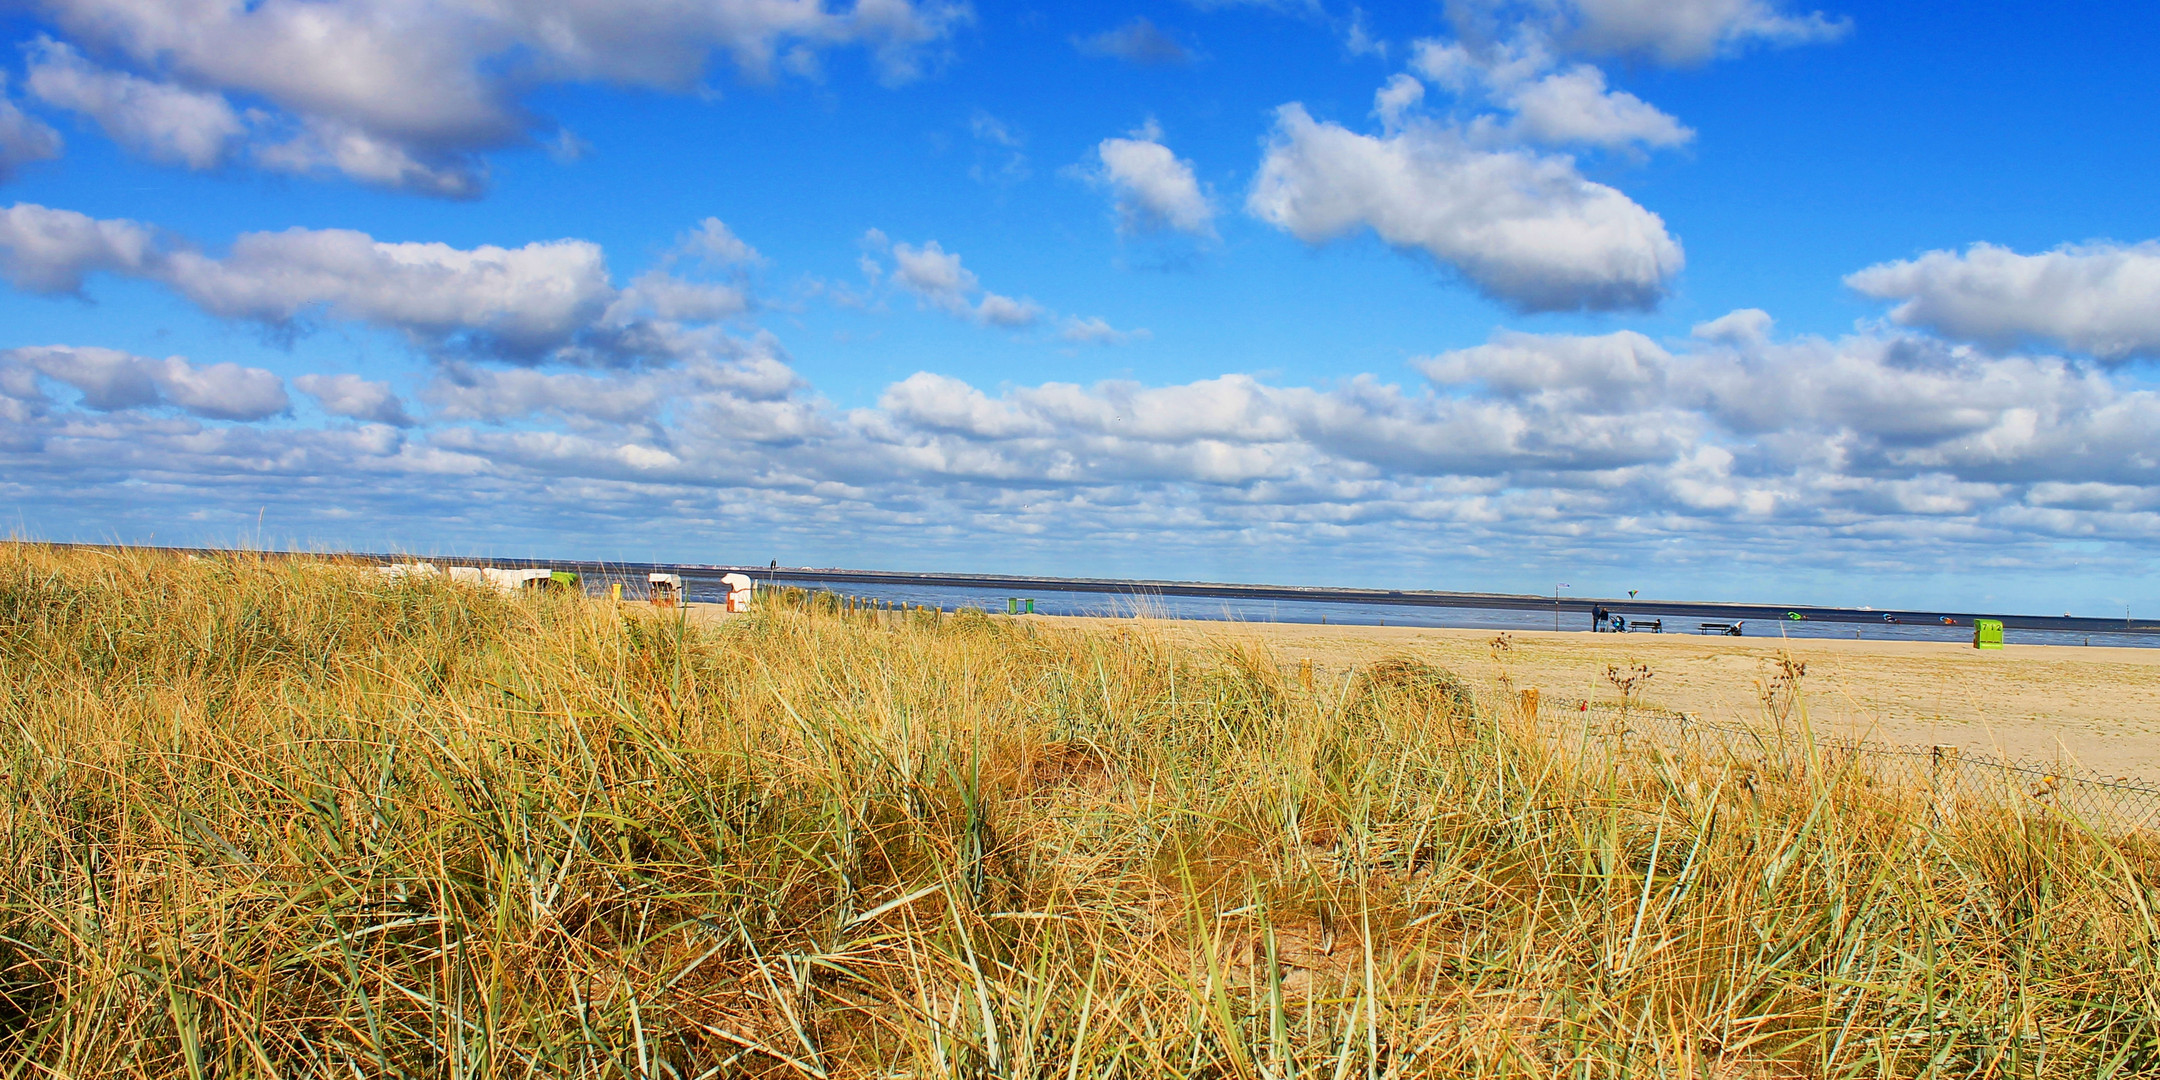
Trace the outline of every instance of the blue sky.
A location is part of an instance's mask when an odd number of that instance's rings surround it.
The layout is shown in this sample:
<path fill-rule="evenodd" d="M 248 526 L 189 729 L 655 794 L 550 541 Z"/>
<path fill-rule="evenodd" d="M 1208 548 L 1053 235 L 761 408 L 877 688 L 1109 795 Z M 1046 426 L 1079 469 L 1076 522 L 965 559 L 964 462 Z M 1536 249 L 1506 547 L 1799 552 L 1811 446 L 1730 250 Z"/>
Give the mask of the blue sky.
<path fill-rule="evenodd" d="M 2160 614 L 2153 562 L 2160 525 L 2160 214 L 2149 59 L 2160 17 L 2150 6 L 1807 5 L 1759 0 L 1474 0 L 1380 8 L 1315 2 L 1008 7 L 929 0 L 483 3 L 400 0 L 45 0 L 0 21 L 0 409 L 0 503 L 28 537 L 1094 574 L 1577 592 Z"/>

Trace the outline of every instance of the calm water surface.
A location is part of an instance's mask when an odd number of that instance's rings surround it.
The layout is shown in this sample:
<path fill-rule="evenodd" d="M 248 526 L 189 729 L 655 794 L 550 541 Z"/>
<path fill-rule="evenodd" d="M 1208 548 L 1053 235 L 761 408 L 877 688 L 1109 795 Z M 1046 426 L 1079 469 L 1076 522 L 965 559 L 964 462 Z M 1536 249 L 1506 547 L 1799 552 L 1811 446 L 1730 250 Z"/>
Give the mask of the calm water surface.
<path fill-rule="evenodd" d="M 1033 598 L 1036 613 L 1052 615 L 1128 617 L 1138 614 L 1175 619 L 1378 626 L 1439 627 L 1502 630 L 1554 630 L 1555 613 L 1538 610 L 1422 607 L 1293 601 L 1259 601 L 1089 593 L 1047 590 L 1030 592 L 943 586 L 828 585 L 801 583 L 798 587 L 873 600 L 940 607 L 948 611 L 971 607 L 994 613 L 1005 613 L 1009 597 Z M 1750 619 L 1743 624 L 1743 636 L 1931 641 L 1971 641 L 1971 627 L 1905 623 L 1883 624 Z M 2149 647 L 2160 646 L 2160 635 L 2065 632 L 2007 629 L 2004 640 L 2009 643 Z M 726 595 L 718 580 L 686 577 L 685 590 L 692 602 L 720 602 Z M 1666 633 L 1694 633 L 1702 617 L 1666 616 L 1663 621 Z M 1565 630 L 1589 630 L 1589 615 L 1579 611 L 1562 611 L 1556 627 Z M 1657 618 L 1655 607 L 1645 607 L 1643 617 Z"/>

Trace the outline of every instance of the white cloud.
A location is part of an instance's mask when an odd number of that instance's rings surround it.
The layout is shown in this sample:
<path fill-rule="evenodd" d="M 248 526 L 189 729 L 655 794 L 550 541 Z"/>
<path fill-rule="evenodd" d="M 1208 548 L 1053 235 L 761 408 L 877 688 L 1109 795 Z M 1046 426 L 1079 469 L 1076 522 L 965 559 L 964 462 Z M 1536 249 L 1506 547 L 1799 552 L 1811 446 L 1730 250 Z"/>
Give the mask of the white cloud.
<path fill-rule="evenodd" d="M 985 293 L 973 312 L 975 318 L 985 324 L 1008 329 L 1022 329 L 1033 325 L 1041 319 L 1044 310 L 1031 300 L 1013 298 L 994 293 Z"/>
<path fill-rule="evenodd" d="M 245 125 L 223 96 L 98 68 L 70 46 L 41 37 L 29 49 L 27 88 L 48 104 L 88 115 L 118 144 L 151 160 L 200 170 L 220 166 L 233 143 L 246 133 Z"/>
<path fill-rule="evenodd" d="M 63 143 L 59 135 L 48 125 L 24 113 L 16 103 L 7 96 L 7 82 L 5 73 L 0 73 L 0 184 L 11 180 L 22 166 L 33 162 L 57 158 L 61 154 Z"/>
<path fill-rule="evenodd" d="M 455 364 L 430 384 L 424 395 L 445 419 L 499 422 L 520 419 L 537 413 L 620 424 L 653 419 L 668 395 L 663 380 L 647 373 L 614 379 L 574 373 L 546 373 L 530 370 L 500 370 Z"/>
<path fill-rule="evenodd" d="M 402 428 L 414 425 L 399 397 L 387 383 L 368 380 L 353 374 L 322 375 L 310 373 L 296 377 L 293 382 L 297 388 L 315 398 L 323 411 L 331 415 Z"/>
<path fill-rule="evenodd" d="M 1338 22 L 1342 34 L 1345 51 L 1353 56 L 1372 56 L 1384 60 L 1389 52 L 1389 43 L 1372 35 L 1364 11 L 1353 5 L 1347 18 Z"/>
<path fill-rule="evenodd" d="M 1180 65 L 1193 62 L 1192 52 L 1144 16 L 1139 16 L 1116 28 L 1073 40 L 1081 55 L 1115 58 L 1142 65 Z"/>
<path fill-rule="evenodd" d="M 1512 54 L 1496 50 L 1488 50 L 1492 55 L 1481 56 L 1460 42 L 1440 39 L 1421 39 L 1413 43 L 1409 64 L 1421 77 L 1460 95 L 1497 79 L 1513 84 L 1546 69 L 1550 59 L 1540 51 L 1533 69 L 1511 77 L 1496 76 L 1494 72 L 1499 60 L 1515 60 Z"/>
<path fill-rule="evenodd" d="M 1456 271 L 1485 294 L 1523 311 L 1640 309 L 1654 306 L 1683 264 L 1683 254 L 1658 217 L 1612 188 L 1583 179 L 1569 158 L 1474 148 L 1455 130 L 1424 124 L 1376 138 L 1313 120 L 1300 104 L 1278 109 L 1276 126 L 1246 207 L 1252 214 L 1314 244 L 1366 227 L 1394 247 L 1421 251 Z"/>
<path fill-rule="evenodd" d="M 335 119 L 308 118 L 301 124 L 299 132 L 285 141 L 261 146 L 253 154 L 257 163 L 272 170 L 303 175 L 337 173 L 371 185 L 454 199 L 477 198 L 487 190 L 488 170 L 477 154 L 455 150 L 422 152 L 407 144 L 372 133 L 361 127 Z"/>
<path fill-rule="evenodd" d="M 627 320 L 634 313 L 644 313 L 663 320 L 707 322 L 739 315 L 751 309 L 744 289 L 732 284 L 688 281 L 660 270 L 651 270 L 633 280 L 610 308 L 611 316 L 619 321 Z"/>
<path fill-rule="evenodd" d="M 1691 336 L 1702 340 L 1739 345 L 1759 344 L 1766 341 L 1774 321 L 1766 311 L 1751 308 L 1736 310 L 1725 315 L 1696 325 L 1691 328 Z"/>
<path fill-rule="evenodd" d="M 624 289 L 611 285 L 596 247 L 454 248 L 301 230 L 209 255 L 139 225 L 20 205 L 0 214 L 0 255 L 7 269 L 63 294 L 100 269 L 168 283 L 212 309 L 262 321 L 334 319 L 405 329 L 429 358 L 405 401 L 387 383 L 348 374 L 303 374 L 293 384 L 322 405 L 294 420 L 279 376 L 259 369 L 61 345 L 0 353 L 0 491 L 41 521 L 139 522 L 184 491 L 191 511 L 280 506 L 300 518 L 334 509 L 395 529 L 529 529 L 552 538 L 637 513 L 642 536 L 703 535 L 718 520 L 757 536 L 874 537 L 931 546 L 942 535 L 972 558 L 1016 549 L 984 537 L 1054 536 L 1064 552 L 1281 549 L 1308 554 L 1447 550 L 1621 561 L 1714 548 L 1721 567 L 1808 553 L 1813 562 L 1906 560 L 1921 569 L 1974 554 L 2040 566 L 2058 539 L 2148 562 L 2160 529 L 2160 395 L 2127 374 L 2045 355 L 1997 355 L 1889 326 L 1831 339 L 1778 337 L 1767 312 L 1743 308 L 1662 342 L 1628 330 L 1592 335 L 1498 333 L 1482 344 L 1418 359 L 1407 381 L 1361 374 L 1322 386 L 1281 385 L 1241 372 L 1165 386 L 1129 381 L 977 385 L 929 370 L 892 384 L 869 407 L 839 408 L 798 377 L 773 339 L 660 318 L 665 291 L 645 287 L 697 262 L 740 267 L 748 248 L 703 225 Z M 1014 304 L 1052 341 L 1112 343 L 1142 335 L 988 292 L 956 252 L 869 236 L 880 278 L 974 322 Z M 669 363 L 565 371 L 612 332 Z M 517 340 L 543 364 L 508 368 L 464 358 L 513 356 Z M 424 298 L 443 291 L 477 315 L 448 320 Z M 449 346 L 491 334 L 495 350 L 461 354 Z"/>
<path fill-rule="evenodd" d="M 790 397 L 803 387 L 800 378 L 764 344 L 738 344 L 728 359 L 694 358 L 672 368 L 595 374 L 518 369 L 504 370 L 457 362 L 443 364 L 420 395 L 434 407 L 436 420 L 467 420 L 498 424 L 546 416 L 566 423 L 580 431 L 611 425 L 629 425 L 650 436 L 662 431 L 665 422 L 686 423 L 696 414 L 720 407 L 736 412 L 799 407 Z"/>
<path fill-rule="evenodd" d="M 1099 317 L 1083 318 L 1069 315 L 1062 322 L 1059 329 L 1059 339 L 1076 344 L 1120 345 L 1152 336 L 1150 331 L 1144 328 L 1127 331 L 1117 329 Z"/>
<path fill-rule="evenodd" d="M 1419 362 L 1416 367 L 1437 385 L 1450 386 L 1475 383 L 1500 398 L 1512 400 L 1573 395 L 1570 407 L 1577 410 L 1622 411 L 1639 407 L 1659 397 L 1675 358 L 1662 347 L 1636 331 L 1621 331 L 1601 336 L 1553 336 L 1504 332 L 1487 344 L 1445 353 Z"/>
<path fill-rule="evenodd" d="M 1552 145 L 1573 144 L 1624 146 L 1637 143 L 1658 148 L 1686 144 L 1695 133 L 1670 116 L 1629 93 L 1609 90 L 1603 72 L 1589 65 L 1578 65 L 1567 70 L 1546 75 L 1511 93 L 1510 102 L 1515 111 L 1513 126 L 1526 140 Z"/>
<path fill-rule="evenodd" d="M 583 240 L 542 241 L 512 248 L 486 244 L 464 250 L 440 243 L 379 241 L 358 231 L 300 229 L 240 235 L 222 257 L 187 247 L 133 221 L 93 219 L 79 213 L 23 203 L 0 211 L 0 273 L 19 288 L 42 293 L 79 293 L 88 274 L 102 272 L 160 282 L 211 315 L 290 330 L 316 317 L 365 323 L 399 332 L 428 351 L 532 363 L 554 360 L 603 365 L 673 360 L 705 349 L 698 333 L 681 325 L 726 319 L 750 310 L 752 303 L 745 283 L 697 281 L 656 268 L 620 290 L 612 283 L 601 247 Z M 742 262 L 756 253 L 709 218 L 664 261 Z M 994 308 L 983 313 L 1010 321 L 1016 313 Z"/>
<path fill-rule="evenodd" d="M 1011 403 L 994 401 L 988 395 L 961 380 L 927 372 L 919 372 L 887 388 L 879 399 L 879 407 L 900 425 L 926 431 L 953 433 L 972 438 L 998 439 L 1026 435 L 1048 435 L 1056 429 Z"/>
<path fill-rule="evenodd" d="M 622 515 L 636 513 L 642 536 L 701 538 L 717 519 L 736 537 L 787 537 L 789 548 L 845 536 L 980 559 L 1009 557 L 1031 535 L 1062 557 L 1119 549 L 1161 559 L 1277 550 L 1290 566 L 1328 554 L 1447 552 L 1448 565 L 1504 567 L 1526 559 L 1619 566 L 1660 558 L 1723 574 L 1806 556 L 1811 566 L 1905 566 L 1920 575 L 1983 552 L 1993 565 L 2049 567 L 2065 540 L 2129 566 L 2148 563 L 2160 517 L 2160 394 L 2097 369 L 2042 356 L 1989 357 L 1901 331 L 1776 340 L 1763 313 L 1747 311 L 1707 322 L 1695 338 L 1661 343 L 1627 331 L 1596 335 L 1499 334 L 1485 344 L 1419 360 L 1427 384 L 1399 386 L 1365 375 L 1325 387 L 1280 386 L 1240 373 L 1174 385 L 1045 383 L 992 390 L 928 371 L 891 384 L 871 408 L 839 409 L 815 395 L 771 351 L 752 346 L 728 362 L 689 361 L 675 368 L 571 373 L 438 365 L 428 426 L 400 430 L 378 415 L 359 427 L 208 427 L 146 404 L 169 399 L 157 362 L 121 357 L 108 377 L 77 358 L 55 367 L 102 397 L 81 407 L 45 401 L 20 377 L 38 357 L 0 356 L 0 485 L 35 517 L 64 489 L 79 521 L 132 521 L 160 491 L 186 491 L 191 506 L 326 522 L 329 509 L 366 516 L 372 530 L 426 527 L 428 537 L 616 535 Z M 301 387 L 328 401 L 365 384 L 310 380 Z"/>
<path fill-rule="evenodd" d="M 169 402 L 199 417 L 250 422 L 286 413 L 291 406 L 281 379 L 269 371 L 228 362 L 197 366 L 177 357 L 168 357 L 155 377 Z"/>
<path fill-rule="evenodd" d="M 1398 130 L 1412 111 L 1422 104 L 1425 97 L 1425 85 L 1410 75 L 1399 73 L 1392 76 L 1375 95 L 1374 113 L 1388 130 Z"/>
<path fill-rule="evenodd" d="M 534 140 L 552 127 L 518 103 L 519 92 L 547 82 L 600 81 L 676 91 L 694 88 L 715 55 L 726 56 L 747 79 L 768 80 L 780 69 L 813 74 L 820 50 L 853 45 L 868 49 L 889 83 L 916 77 L 932 49 L 972 15 L 966 5 L 935 0 L 859 0 L 844 9 L 819 0 L 721 0 L 689 6 L 665 0 L 454 0 L 427 5 L 397 0 L 276 0 L 242 5 L 219 0 L 50 0 L 42 6 L 54 25 L 74 42 L 210 95 L 240 94 L 272 104 L 299 136 L 264 148 L 258 158 L 270 167 L 297 171 L 334 170 L 368 183 L 451 196 L 470 196 L 486 181 L 477 153 Z"/>
<path fill-rule="evenodd" d="M 946 253 L 937 241 L 932 240 L 919 247 L 900 242 L 892 247 L 895 264 L 894 281 L 903 288 L 925 299 L 949 308 L 955 305 L 965 306 L 965 296 L 979 288 L 976 276 L 964 268 L 958 253 Z"/>
<path fill-rule="evenodd" d="M 2160 241 L 2130 245 L 2103 243 L 2064 246 L 2036 255 L 2022 255 L 2003 247 L 1979 242 L 1962 254 L 1932 250 L 1916 259 L 1887 262 L 1857 272 L 1844 279 L 1851 288 L 1877 299 L 1902 301 L 1890 314 L 1897 323 L 1923 327 L 1950 338 L 2009 348 L 2028 342 L 2046 342 L 2111 361 L 2160 355 Z"/>
<path fill-rule="evenodd" d="M 200 367 L 178 356 L 157 360 L 110 349 L 91 347 L 47 346 L 0 351 L 0 363 L 20 364 L 80 392 L 84 406 L 105 412 L 171 405 L 202 418 L 238 421 L 257 421 L 288 412 L 290 404 L 281 379 L 269 371 L 224 362 Z"/>
<path fill-rule="evenodd" d="M 1200 236 L 1213 236 L 1214 207 L 1199 186 L 1191 163 L 1177 158 L 1161 141 L 1160 129 L 1151 123 L 1128 138 L 1106 138 L 1098 144 L 1097 155 L 1101 165 L 1100 178 L 1117 192 L 1121 232 L 1144 233 L 1167 229 Z"/>
<path fill-rule="evenodd" d="M 48 294 L 78 294 L 87 275 L 96 271 L 130 275 L 145 273 L 158 257 L 156 234 L 146 226 L 125 219 L 97 220 L 76 212 L 52 209 L 34 204 L 19 203 L 0 211 L 0 274 L 19 289 Z"/>
<path fill-rule="evenodd" d="M 895 263 L 890 280 L 897 286 L 929 304 L 947 312 L 986 325 L 1009 329 L 1024 329 L 1038 323 L 1046 314 L 1043 308 L 1030 299 L 1010 297 L 982 289 L 975 274 L 963 266 L 959 254 L 945 251 L 934 239 L 918 247 L 903 242 L 889 245 Z M 884 235 L 874 228 L 870 233 L 874 246 L 884 247 Z M 879 266 L 871 260 L 870 267 Z"/>
<path fill-rule="evenodd" d="M 658 266 L 639 275 L 613 299 L 601 321 L 618 327 L 649 319 L 667 323 L 707 323 L 741 316 L 756 308 L 751 295 L 749 273 L 764 263 L 764 257 L 720 220 L 710 216 L 679 237 L 673 249 L 662 256 Z M 678 275 L 672 268 L 682 266 L 723 274 L 728 280 L 701 280 Z"/>
<path fill-rule="evenodd" d="M 49 346 L 12 349 L 0 354 L 0 360 L 25 365 L 38 373 L 77 389 L 86 407 L 102 411 L 152 407 L 163 401 L 154 374 L 158 369 L 157 362 L 117 350 L 92 347 Z"/>
<path fill-rule="evenodd" d="M 1467 127 L 1478 141 L 1499 146 L 1522 144 L 1590 146 L 1612 149 L 1633 147 L 1668 148 L 1691 142 L 1694 132 L 1669 115 L 1628 92 L 1610 89 L 1604 71 L 1585 63 L 1562 67 L 1549 42 L 1537 32 L 1525 31 L 1510 40 L 1473 47 L 1457 41 L 1430 39 L 1415 42 L 1410 65 L 1419 75 L 1459 97 L 1488 104 L 1501 112 L 1477 116 Z M 1422 88 L 1406 75 L 1396 75 L 1383 93 L 1377 110 L 1390 127 L 1402 126 L 1404 116 L 1423 98 Z"/>
<path fill-rule="evenodd" d="M 167 257 L 159 278 L 211 314 L 281 325 L 319 308 L 334 317 L 396 328 L 425 340 L 464 340 L 482 351 L 530 359 L 564 346 L 606 310 L 615 296 L 599 246 L 583 241 L 563 240 L 506 248 L 488 245 L 463 250 L 439 243 L 384 243 L 357 231 L 292 229 L 281 232 L 242 234 L 222 260 L 182 250 Z"/>
<path fill-rule="evenodd" d="M 1802 15 L 1786 14 L 1774 0 L 1560 0 L 1555 4 L 1562 27 L 1558 37 L 1572 48 L 1595 54 L 1643 56 L 1667 64 L 1693 64 L 1758 43 L 1783 46 L 1835 40 L 1851 31 L 1850 19 L 1829 17 L 1818 11 Z"/>
<path fill-rule="evenodd" d="M 764 258 L 753 247 L 739 237 L 717 217 L 707 217 L 679 240 L 677 251 L 683 255 L 722 266 L 730 266 L 762 263 Z"/>

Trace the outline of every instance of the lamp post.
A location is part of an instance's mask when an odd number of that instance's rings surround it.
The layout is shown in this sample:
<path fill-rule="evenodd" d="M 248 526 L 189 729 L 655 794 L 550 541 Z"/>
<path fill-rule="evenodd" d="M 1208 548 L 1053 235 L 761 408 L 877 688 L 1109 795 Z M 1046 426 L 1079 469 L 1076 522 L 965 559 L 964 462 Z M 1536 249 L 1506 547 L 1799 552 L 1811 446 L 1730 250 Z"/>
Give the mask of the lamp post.
<path fill-rule="evenodd" d="M 1560 617 L 1559 596 L 1560 590 L 1571 587 L 1566 583 L 1556 583 L 1554 594 L 1555 631 L 1560 631 Z"/>

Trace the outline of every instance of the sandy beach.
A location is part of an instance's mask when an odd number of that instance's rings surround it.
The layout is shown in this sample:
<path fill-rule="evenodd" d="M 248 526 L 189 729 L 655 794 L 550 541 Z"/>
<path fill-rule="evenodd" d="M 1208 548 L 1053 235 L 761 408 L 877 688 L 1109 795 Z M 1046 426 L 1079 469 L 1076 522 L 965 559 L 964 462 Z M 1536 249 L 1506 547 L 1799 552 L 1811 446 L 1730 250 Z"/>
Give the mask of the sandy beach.
<path fill-rule="evenodd" d="M 1571 701 L 1618 702 L 1621 693 L 1606 677 L 1607 667 L 1645 664 L 1652 673 L 1641 691 L 1643 704 L 1696 714 L 1708 721 L 1754 723 L 1764 720 L 1763 691 L 1785 655 L 1805 665 L 1800 705 L 1820 733 L 1892 743 L 1959 746 L 1968 753 L 2074 766 L 2106 775 L 2160 782 L 2160 649 L 2025 645 L 1978 651 L 1966 644 L 1867 640 L 1745 638 L 1668 634 L 1508 631 L 1503 665 L 1491 645 L 1501 632 L 1484 630 L 1148 620 L 1153 630 L 1195 643 L 1239 641 L 1264 645 L 1286 665 L 1310 658 L 1317 672 L 1339 676 L 1354 665 L 1400 652 L 1437 662 L 1495 692 L 1503 672 L 1517 688 L 1536 687 L 1548 706 Z M 1105 629 L 1131 625 L 1134 620 L 1022 615 L 1037 624 Z M 720 617 L 713 605 L 690 605 L 695 619 Z"/>
<path fill-rule="evenodd" d="M 2160 780 L 2160 649 L 2019 645 L 1986 651 L 1955 643 L 1510 631 L 1502 665 L 1491 644 L 1502 634 L 1488 630 L 1178 622 L 1161 624 L 1170 634 L 1196 639 L 1257 641 L 1292 663 L 1310 657 L 1316 669 L 1339 673 L 1354 664 L 1401 651 L 1428 658 L 1495 690 L 1503 670 L 1516 687 L 1537 687 L 1545 701 L 1618 702 L 1621 693 L 1605 676 L 1609 666 L 1647 665 L 1653 674 L 1642 690 L 1643 703 L 1728 722 L 1759 722 L 1764 718 L 1763 689 L 1778 673 L 1781 656 L 1805 664 L 1800 701 L 1818 731 L 1894 743 L 1958 745 L 1968 752 L 2074 765 L 2112 776 Z M 1052 623 L 1103 623 L 1115 620 L 1051 619 Z"/>

